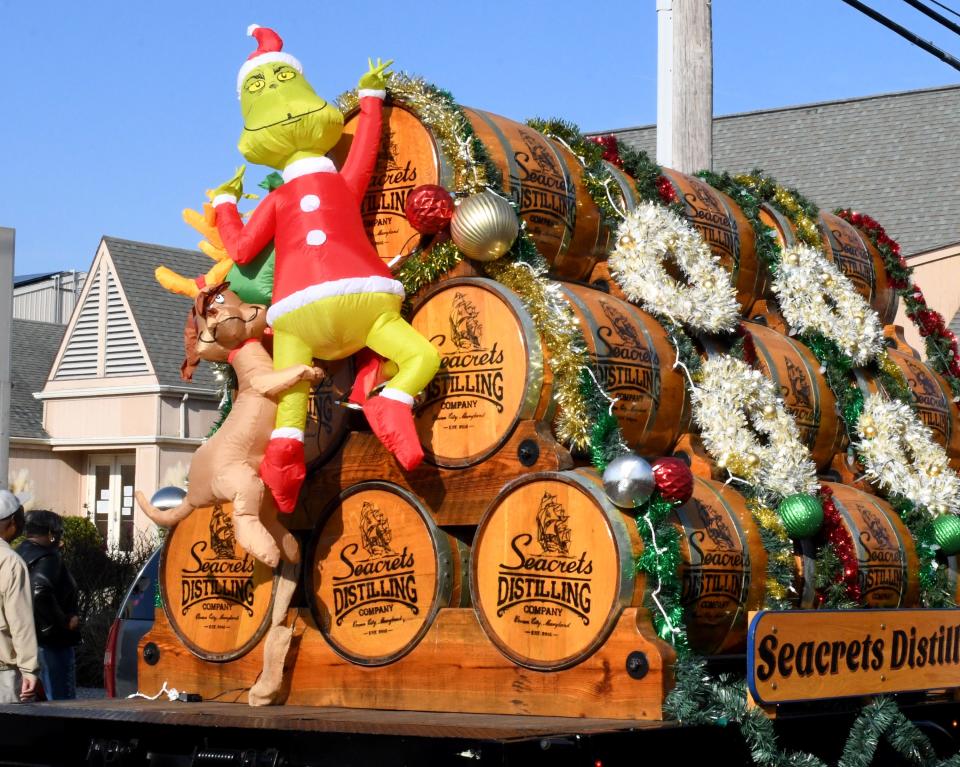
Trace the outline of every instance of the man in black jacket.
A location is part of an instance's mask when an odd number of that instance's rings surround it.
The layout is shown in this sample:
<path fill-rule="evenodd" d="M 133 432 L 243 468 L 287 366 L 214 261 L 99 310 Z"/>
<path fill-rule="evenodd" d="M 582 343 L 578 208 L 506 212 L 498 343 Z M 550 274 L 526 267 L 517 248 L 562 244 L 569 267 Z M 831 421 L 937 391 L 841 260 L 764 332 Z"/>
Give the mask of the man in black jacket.
<path fill-rule="evenodd" d="M 52 511 L 37 510 L 27 513 L 25 528 L 26 539 L 16 550 L 27 563 L 33 595 L 33 604 L 41 668 L 41 678 L 48 700 L 72 699 L 76 697 L 76 680 L 75 647 L 80 641 L 77 586 L 64 564 L 62 553 L 63 523 L 61 517 Z"/>

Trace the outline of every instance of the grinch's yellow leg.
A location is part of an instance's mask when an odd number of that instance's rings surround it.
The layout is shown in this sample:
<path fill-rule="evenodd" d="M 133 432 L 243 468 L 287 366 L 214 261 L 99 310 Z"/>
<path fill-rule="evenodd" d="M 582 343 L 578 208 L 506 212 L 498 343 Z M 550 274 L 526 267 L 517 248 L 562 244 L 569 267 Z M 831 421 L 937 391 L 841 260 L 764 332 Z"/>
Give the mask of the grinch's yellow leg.
<path fill-rule="evenodd" d="M 436 348 L 423 336 L 401 317 L 398 311 L 393 310 L 384 312 L 377 318 L 366 339 L 366 345 L 380 355 L 395 363 L 399 370 L 388 383 L 388 388 L 402 392 L 412 398 L 425 388 L 439 369 L 440 359 Z"/>
<path fill-rule="evenodd" d="M 275 425 L 277 429 L 297 429 L 301 440 L 306 422 L 310 383 L 303 380 L 280 395 Z M 297 364 L 312 364 L 313 354 L 309 346 L 297 336 L 274 327 L 274 370 L 281 370 Z M 281 436 L 293 436 L 289 432 Z"/>

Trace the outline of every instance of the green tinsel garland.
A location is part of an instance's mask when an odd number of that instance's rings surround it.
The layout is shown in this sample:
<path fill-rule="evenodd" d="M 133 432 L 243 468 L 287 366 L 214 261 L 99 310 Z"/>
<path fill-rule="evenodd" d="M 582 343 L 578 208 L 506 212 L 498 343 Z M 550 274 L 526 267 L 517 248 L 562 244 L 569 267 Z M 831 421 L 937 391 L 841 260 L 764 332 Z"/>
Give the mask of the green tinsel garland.
<path fill-rule="evenodd" d="M 601 146 L 586 139 L 574 123 L 556 118 L 549 119 L 531 118 L 525 123 L 531 128 L 548 137 L 561 141 L 572 151 L 584 167 L 584 186 L 600 211 L 602 224 L 611 232 L 616 230 L 622 217 L 610 198 L 618 188 L 612 175 L 603 160 L 603 150 Z"/>
<path fill-rule="evenodd" d="M 781 751 L 774 724 L 760 709 L 747 707 L 746 680 L 730 675 L 710 676 L 702 659 L 696 658 L 677 665 L 675 688 L 667 695 L 664 708 L 666 713 L 688 726 L 738 724 L 754 764 L 766 767 L 827 767 L 824 761 L 809 753 Z M 864 707 L 850 729 L 838 767 L 870 767 L 882 739 L 910 763 L 932 767 L 960 767 L 960 754 L 941 761 L 929 740 L 899 709 L 894 700 L 881 695 Z"/>
<path fill-rule="evenodd" d="M 831 609 L 848 609 L 859 608 L 858 604 L 847 596 L 847 585 L 843 578 L 843 565 L 832 547 L 825 545 L 820 547 L 815 559 L 815 586 L 818 593 L 823 595 L 824 599 L 823 607 Z"/>
<path fill-rule="evenodd" d="M 740 183 L 727 173 L 717 174 L 710 171 L 700 171 L 697 175 L 712 187 L 730 196 L 741 209 L 754 230 L 755 250 L 757 256 L 767 267 L 774 276 L 780 260 L 780 250 L 775 231 L 761 220 L 760 215 L 761 200 L 746 186 Z"/>
<path fill-rule="evenodd" d="M 653 581 L 645 590 L 645 604 L 649 610 L 657 635 L 672 644 L 677 653 L 679 666 L 690 653 L 682 606 L 680 600 L 682 587 L 679 576 L 682 559 L 680 551 L 680 533 L 668 519 L 676 504 L 665 499 L 656 491 L 636 518 L 637 531 L 643 542 L 643 550 L 635 563 L 636 571 L 646 573 Z"/>

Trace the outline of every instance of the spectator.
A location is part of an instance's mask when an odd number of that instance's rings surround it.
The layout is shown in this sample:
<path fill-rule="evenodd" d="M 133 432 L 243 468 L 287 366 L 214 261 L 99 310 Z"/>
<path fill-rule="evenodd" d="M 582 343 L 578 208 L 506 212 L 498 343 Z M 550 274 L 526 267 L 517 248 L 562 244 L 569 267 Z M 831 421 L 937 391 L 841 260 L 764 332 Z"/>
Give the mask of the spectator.
<path fill-rule="evenodd" d="M 33 616 L 30 581 L 27 567 L 22 558 L 16 555 L 9 543 L 20 535 L 24 529 L 25 517 L 21 499 L 7 490 L 0 490 L 0 703 L 13 703 L 32 700 L 36 692 L 38 667 L 38 651 Z"/>
<path fill-rule="evenodd" d="M 51 700 L 63 700 L 76 698 L 76 671 L 75 648 L 80 642 L 77 585 L 63 562 L 63 520 L 55 511 L 35 510 L 26 514 L 25 527 L 26 540 L 16 549 L 28 566 L 33 598 L 33 609 L 40 659 L 40 676 L 47 698 Z"/>

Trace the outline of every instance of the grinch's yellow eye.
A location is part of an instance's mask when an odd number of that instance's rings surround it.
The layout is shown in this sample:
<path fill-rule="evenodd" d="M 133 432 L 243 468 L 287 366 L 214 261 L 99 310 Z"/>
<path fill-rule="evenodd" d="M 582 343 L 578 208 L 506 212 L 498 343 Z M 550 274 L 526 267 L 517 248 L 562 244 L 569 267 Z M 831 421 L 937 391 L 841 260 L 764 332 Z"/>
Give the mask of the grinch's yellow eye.
<path fill-rule="evenodd" d="M 276 74 L 276 78 L 280 81 L 285 81 L 290 80 L 296 77 L 296 72 L 291 69 L 284 69 Z"/>
<path fill-rule="evenodd" d="M 255 78 L 246 84 L 246 90 L 251 93 L 257 92 L 262 89 L 265 85 L 265 80 L 261 78 Z"/>

